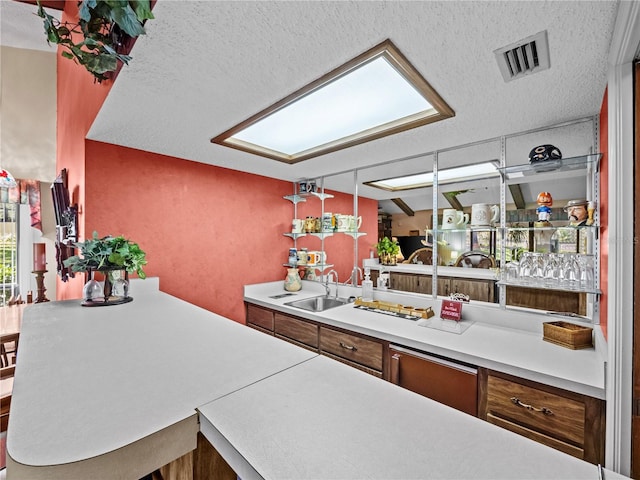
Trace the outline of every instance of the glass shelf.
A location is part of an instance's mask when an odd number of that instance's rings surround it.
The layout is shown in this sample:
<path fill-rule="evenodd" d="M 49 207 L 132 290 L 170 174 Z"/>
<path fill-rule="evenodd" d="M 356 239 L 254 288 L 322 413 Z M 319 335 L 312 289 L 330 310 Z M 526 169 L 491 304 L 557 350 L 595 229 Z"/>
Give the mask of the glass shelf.
<path fill-rule="evenodd" d="M 293 233 L 289 232 L 287 233 L 283 233 L 283 235 L 295 239 L 306 236 L 308 234 L 304 233 Z"/>
<path fill-rule="evenodd" d="M 592 225 L 578 225 L 574 226 L 570 225 L 559 226 L 537 227 L 505 227 L 505 230 L 514 231 L 545 231 L 568 230 L 573 231 L 583 229 L 598 229 L 600 225 L 594 224 Z"/>
<path fill-rule="evenodd" d="M 597 172 L 600 159 L 603 155 L 599 153 L 597 154 L 590 154 L 582 156 L 572 157 L 558 160 L 554 160 L 529 164 L 525 164 L 498 168 L 498 170 L 505 180 L 512 180 L 530 176 L 538 175 L 542 173 L 553 172 L 562 172 L 580 170 L 586 170 L 589 165 L 594 166 Z"/>
<path fill-rule="evenodd" d="M 292 195 L 287 195 L 283 197 L 285 199 L 290 201 L 295 204 L 302 202 L 306 202 L 306 198 L 300 195 L 296 194 Z"/>
<path fill-rule="evenodd" d="M 288 263 L 283 263 L 283 267 L 289 268 L 310 269 L 320 270 L 324 270 L 328 268 L 332 268 L 335 266 L 332 264 L 317 264 L 313 265 L 303 264 L 297 264 L 293 265 Z"/>
<path fill-rule="evenodd" d="M 316 197 L 322 200 L 328 199 L 330 198 L 334 198 L 334 195 L 326 193 L 310 192 L 311 193 L 299 194 L 287 195 L 282 198 L 290 201 L 295 204 L 307 201 L 305 200 L 310 197 Z"/>
<path fill-rule="evenodd" d="M 313 232 L 315 233 L 311 233 L 307 234 L 310 235 L 314 236 L 318 238 L 327 238 L 333 236 L 334 232 Z"/>
<path fill-rule="evenodd" d="M 360 232 L 347 231 L 343 232 L 337 232 L 339 233 L 343 233 L 350 236 L 354 238 L 358 238 L 362 236 L 366 236 L 368 234 L 365 232 Z"/>

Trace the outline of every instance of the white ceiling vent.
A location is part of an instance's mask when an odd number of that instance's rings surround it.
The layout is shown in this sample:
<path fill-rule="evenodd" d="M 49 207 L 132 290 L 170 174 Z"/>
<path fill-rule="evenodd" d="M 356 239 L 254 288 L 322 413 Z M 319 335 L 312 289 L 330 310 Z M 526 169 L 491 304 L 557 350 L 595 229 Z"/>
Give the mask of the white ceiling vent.
<path fill-rule="evenodd" d="M 547 31 L 545 30 L 507 46 L 498 49 L 494 51 L 498 65 L 505 81 L 506 82 L 537 72 L 548 69 L 550 66 L 549 51 L 547 37 Z"/>

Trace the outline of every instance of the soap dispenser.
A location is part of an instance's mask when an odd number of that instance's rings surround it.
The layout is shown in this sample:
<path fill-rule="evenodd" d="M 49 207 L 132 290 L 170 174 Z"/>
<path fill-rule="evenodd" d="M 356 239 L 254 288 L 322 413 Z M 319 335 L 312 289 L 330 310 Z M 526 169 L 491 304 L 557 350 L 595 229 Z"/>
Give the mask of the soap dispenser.
<path fill-rule="evenodd" d="M 365 278 L 362 282 L 362 301 L 373 301 L 373 283 L 370 278 L 370 269 L 366 267 L 365 272 Z"/>

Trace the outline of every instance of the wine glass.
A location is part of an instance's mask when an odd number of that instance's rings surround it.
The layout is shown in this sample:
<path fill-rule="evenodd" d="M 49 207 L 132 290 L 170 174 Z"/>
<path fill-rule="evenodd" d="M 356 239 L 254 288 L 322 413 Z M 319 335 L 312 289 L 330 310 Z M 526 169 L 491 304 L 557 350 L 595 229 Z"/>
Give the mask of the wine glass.
<path fill-rule="evenodd" d="M 531 277 L 533 266 L 533 257 L 531 252 L 524 252 L 521 256 L 518 270 L 519 282 L 523 284 L 527 284 L 531 282 Z"/>

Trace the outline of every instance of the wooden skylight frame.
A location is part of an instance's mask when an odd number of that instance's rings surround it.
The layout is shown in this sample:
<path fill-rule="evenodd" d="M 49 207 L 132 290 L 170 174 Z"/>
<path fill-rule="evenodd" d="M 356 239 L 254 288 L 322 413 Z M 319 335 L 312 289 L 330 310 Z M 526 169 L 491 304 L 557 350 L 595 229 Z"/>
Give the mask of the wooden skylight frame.
<path fill-rule="evenodd" d="M 432 123 L 456 116 L 450 107 L 389 39 L 379 44 L 309 84 L 231 128 L 211 139 L 211 142 L 289 164 L 294 164 L 312 158 Z M 233 137 L 238 133 L 299 100 L 381 56 L 433 107 L 427 110 L 376 126 L 293 154 L 288 154 L 241 140 Z"/>

